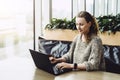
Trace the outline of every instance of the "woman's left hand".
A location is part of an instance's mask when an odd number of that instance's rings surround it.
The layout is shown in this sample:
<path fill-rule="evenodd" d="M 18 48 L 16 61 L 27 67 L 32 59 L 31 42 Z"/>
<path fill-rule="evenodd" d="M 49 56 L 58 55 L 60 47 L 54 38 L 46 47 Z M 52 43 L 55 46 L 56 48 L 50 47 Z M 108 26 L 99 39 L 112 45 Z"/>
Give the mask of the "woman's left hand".
<path fill-rule="evenodd" d="M 68 68 L 66 69 L 72 69 L 73 68 L 73 64 L 62 62 L 60 64 L 59 62 L 56 66 L 57 68 L 62 69 Z"/>

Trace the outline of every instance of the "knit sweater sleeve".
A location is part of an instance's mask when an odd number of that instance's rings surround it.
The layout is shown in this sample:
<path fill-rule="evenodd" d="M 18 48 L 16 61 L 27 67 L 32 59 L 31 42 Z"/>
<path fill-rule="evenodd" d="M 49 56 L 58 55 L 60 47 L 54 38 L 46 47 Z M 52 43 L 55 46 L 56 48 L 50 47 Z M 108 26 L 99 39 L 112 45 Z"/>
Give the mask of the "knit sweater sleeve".
<path fill-rule="evenodd" d="M 73 40 L 71 44 L 70 48 L 68 52 L 61 57 L 66 59 L 66 62 L 72 63 L 73 59 L 72 60 L 74 51 L 76 45 L 77 37 L 79 36 L 76 36 Z"/>
<path fill-rule="evenodd" d="M 100 38 L 94 38 L 96 39 L 92 40 L 91 45 L 91 50 L 90 55 L 87 62 L 86 60 L 84 63 L 86 66 L 86 70 L 88 71 L 95 70 L 99 70 L 100 64 L 100 62 L 102 58 L 103 53 L 103 49 L 102 42 Z"/>

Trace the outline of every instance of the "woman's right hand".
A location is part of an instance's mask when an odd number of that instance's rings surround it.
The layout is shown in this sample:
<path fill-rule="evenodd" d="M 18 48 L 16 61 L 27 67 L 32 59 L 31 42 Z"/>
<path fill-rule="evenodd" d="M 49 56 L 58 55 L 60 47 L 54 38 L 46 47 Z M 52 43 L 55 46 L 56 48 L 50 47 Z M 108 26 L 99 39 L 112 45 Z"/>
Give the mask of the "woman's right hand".
<path fill-rule="evenodd" d="M 54 63 L 53 64 L 58 62 L 58 59 L 52 56 L 50 58 L 49 56 L 49 60 L 52 62 L 50 63 Z"/>

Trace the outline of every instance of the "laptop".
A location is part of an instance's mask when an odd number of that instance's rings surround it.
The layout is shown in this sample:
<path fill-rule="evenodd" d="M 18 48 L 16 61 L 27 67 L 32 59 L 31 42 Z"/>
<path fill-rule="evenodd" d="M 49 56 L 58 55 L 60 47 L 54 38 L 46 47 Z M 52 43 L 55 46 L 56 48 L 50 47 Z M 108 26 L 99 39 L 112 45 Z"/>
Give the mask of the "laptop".
<path fill-rule="evenodd" d="M 71 71 L 73 69 L 64 69 L 62 70 L 57 68 L 56 65 L 57 64 L 52 64 L 49 59 L 49 55 L 43 54 L 45 53 L 40 52 L 30 49 L 29 49 L 34 62 L 37 68 L 45 71 L 51 74 L 56 75 L 57 75 Z"/>

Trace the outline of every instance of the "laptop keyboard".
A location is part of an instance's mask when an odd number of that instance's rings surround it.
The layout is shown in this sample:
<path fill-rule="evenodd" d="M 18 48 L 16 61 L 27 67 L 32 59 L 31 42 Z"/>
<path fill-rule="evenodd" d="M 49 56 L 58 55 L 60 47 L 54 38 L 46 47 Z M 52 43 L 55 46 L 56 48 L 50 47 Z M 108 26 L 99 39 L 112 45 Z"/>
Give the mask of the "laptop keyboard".
<path fill-rule="evenodd" d="M 60 69 L 55 66 L 53 67 L 54 73 L 55 74 L 59 74 L 64 72 L 64 70 Z"/>

